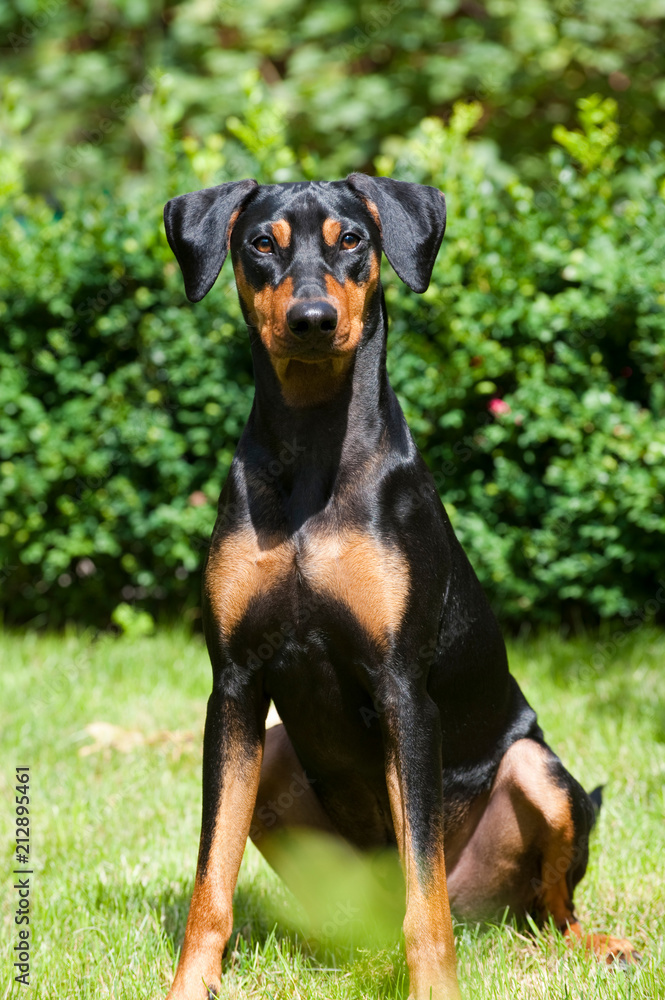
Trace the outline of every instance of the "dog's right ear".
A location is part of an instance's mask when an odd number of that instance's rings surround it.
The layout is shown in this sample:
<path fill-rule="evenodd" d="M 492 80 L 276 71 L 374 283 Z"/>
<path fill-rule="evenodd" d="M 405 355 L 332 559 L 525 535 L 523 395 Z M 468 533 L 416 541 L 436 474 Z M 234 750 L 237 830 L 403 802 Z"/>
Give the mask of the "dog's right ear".
<path fill-rule="evenodd" d="M 167 239 L 182 271 L 187 297 L 192 302 L 199 302 L 212 287 L 220 272 L 228 252 L 232 228 L 249 197 L 259 187 L 256 180 L 248 179 L 242 181 L 225 183 L 211 188 L 178 196 L 169 201 L 164 207 L 164 220 Z"/>

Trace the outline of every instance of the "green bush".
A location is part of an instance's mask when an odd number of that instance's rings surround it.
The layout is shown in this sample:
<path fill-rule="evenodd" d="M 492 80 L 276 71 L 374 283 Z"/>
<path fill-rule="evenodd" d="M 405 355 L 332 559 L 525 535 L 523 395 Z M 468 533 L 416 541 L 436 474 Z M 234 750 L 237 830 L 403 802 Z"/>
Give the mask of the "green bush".
<path fill-rule="evenodd" d="M 468 139 L 482 109 L 475 105 L 458 105 L 448 127 L 426 118 L 408 138 L 385 140 L 375 166 L 379 172 L 441 186 L 449 200 L 448 232 L 428 292 L 414 296 L 384 267 L 391 321 L 389 363 L 393 381 L 463 543 L 499 614 L 508 620 L 548 621 L 573 611 L 590 617 L 624 615 L 649 607 L 665 564 L 665 276 L 665 156 L 659 142 L 638 153 L 618 148 L 613 103 L 591 98 L 581 104 L 582 131 L 558 130 L 537 189 L 521 181 L 487 142 Z M 246 174 L 268 181 L 312 174 L 286 145 L 275 109 L 262 103 L 260 88 L 247 86 L 249 113 L 231 124 L 235 146 L 221 135 L 176 141 L 164 123 L 162 146 L 149 174 L 130 175 L 113 189 L 64 187 L 48 200 L 26 191 L 18 146 L 0 148 L 0 322 L 0 574 L 5 618 L 57 623 L 72 617 L 106 624 L 117 605 L 133 601 L 152 614 L 179 609 L 196 618 L 200 570 L 218 494 L 253 397 L 251 363 L 229 266 L 212 293 L 195 307 L 185 301 L 180 274 L 163 237 L 161 207 L 170 195 Z M 20 106 L 11 95 L 5 112 L 7 127 L 21 130 Z M 159 87 L 153 95 L 154 115 L 162 108 Z"/>

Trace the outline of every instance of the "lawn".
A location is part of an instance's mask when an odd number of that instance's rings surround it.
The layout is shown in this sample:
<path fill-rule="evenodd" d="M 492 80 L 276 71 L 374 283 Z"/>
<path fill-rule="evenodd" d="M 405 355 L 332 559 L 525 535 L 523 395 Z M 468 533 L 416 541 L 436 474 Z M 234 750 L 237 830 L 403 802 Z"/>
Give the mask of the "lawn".
<path fill-rule="evenodd" d="M 130 639 L 71 632 L 61 637 L 2 633 L 2 838 L 5 860 L 2 900 L 2 973 L 0 997 L 64 998 L 161 998 L 167 992 L 182 939 L 193 878 L 199 828 L 201 735 L 209 683 L 208 658 L 201 640 L 179 631 L 160 630 L 155 636 Z M 553 634 L 511 643 L 511 665 L 554 748 L 587 789 L 605 783 L 604 802 L 586 877 L 576 895 L 580 917 L 590 929 L 605 929 L 634 940 L 644 957 L 640 969 L 630 973 L 601 966 L 581 952 L 569 953 L 549 928 L 537 936 L 511 922 L 490 926 L 455 924 L 459 969 L 465 998 L 625 998 L 650 1000 L 665 996 L 665 822 L 665 635 L 646 624 L 621 636 L 567 640 Z M 279 881 L 250 844 L 243 863 L 235 902 L 235 928 L 226 962 L 224 989 L 230 997 L 346 998 L 407 996 L 407 977 L 400 941 L 382 949 L 357 941 L 307 940 L 291 923 L 275 922 L 275 909 L 297 912 Z M 13 921 L 18 896 L 11 883 L 14 861 L 14 767 L 29 765 L 32 858 L 30 990 L 13 982 L 12 956 L 18 930 Z"/>

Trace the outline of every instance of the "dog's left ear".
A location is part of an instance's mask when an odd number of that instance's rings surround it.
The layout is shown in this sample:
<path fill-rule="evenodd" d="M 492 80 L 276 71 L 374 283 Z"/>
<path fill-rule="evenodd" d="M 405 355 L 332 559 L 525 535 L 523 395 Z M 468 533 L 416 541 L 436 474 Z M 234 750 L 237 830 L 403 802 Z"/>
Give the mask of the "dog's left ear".
<path fill-rule="evenodd" d="M 256 180 L 249 179 L 237 182 L 230 182 L 199 191 L 178 196 L 169 201 L 164 208 L 164 222 L 168 242 L 181 268 L 183 275 L 187 297 L 192 302 L 199 302 L 212 287 L 220 272 L 227 255 L 233 225 L 249 197 L 259 187 Z"/>
<path fill-rule="evenodd" d="M 353 190 L 359 194 L 377 223 L 381 232 L 383 250 L 389 262 L 400 278 L 415 292 L 425 292 L 430 282 L 433 266 L 443 238 L 446 222 L 446 209 L 444 194 L 436 188 L 415 183 L 403 182 L 383 177 L 376 178 L 360 173 L 352 173 L 346 180 Z"/>

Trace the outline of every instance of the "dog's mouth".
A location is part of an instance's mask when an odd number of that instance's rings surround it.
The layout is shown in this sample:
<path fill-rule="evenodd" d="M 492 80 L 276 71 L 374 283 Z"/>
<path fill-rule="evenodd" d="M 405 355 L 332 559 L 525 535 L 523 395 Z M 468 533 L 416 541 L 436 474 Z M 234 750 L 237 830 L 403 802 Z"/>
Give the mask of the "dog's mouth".
<path fill-rule="evenodd" d="M 327 355 L 319 358 L 308 357 L 281 357 L 271 356 L 271 360 L 280 385 L 283 398 L 288 405 L 298 407 L 315 405 L 329 401 L 338 393 L 345 382 L 353 357 L 348 354 Z"/>
<path fill-rule="evenodd" d="M 310 377 L 324 377 L 328 374 L 334 377 L 341 375 L 347 368 L 349 361 L 348 356 L 325 354 L 318 356 L 314 355 L 273 358 L 274 367 L 281 381 L 297 378 Z"/>
<path fill-rule="evenodd" d="M 306 364 L 315 364 L 324 362 L 338 355 L 339 351 L 335 350 L 331 342 L 320 342 L 316 345 L 307 345 L 290 342 L 286 348 L 278 352 L 283 360 L 297 361 Z"/>
<path fill-rule="evenodd" d="M 349 356 L 355 353 L 355 345 L 351 348 L 347 338 L 339 330 L 311 341 L 302 341 L 293 336 L 288 329 L 273 335 L 268 351 L 272 361 L 284 365 L 289 362 L 296 363 L 307 366 L 320 365 L 342 362 L 348 364 Z M 266 338 L 262 335 L 262 341 L 266 344 Z"/>
<path fill-rule="evenodd" d="M 297 338 L 287 328 L 274 332 L 270 340 L 262 333 L 261 338 L 265 344 L 268 339 L 269 346 L 268 351 L 272 358 L 282 361 L 296 361 L 307 365 L 323 363 L 333 359 L 338 359 L 349 354 L 348 338 L 337 330 L 309 341 L 304 341 Z"/>

